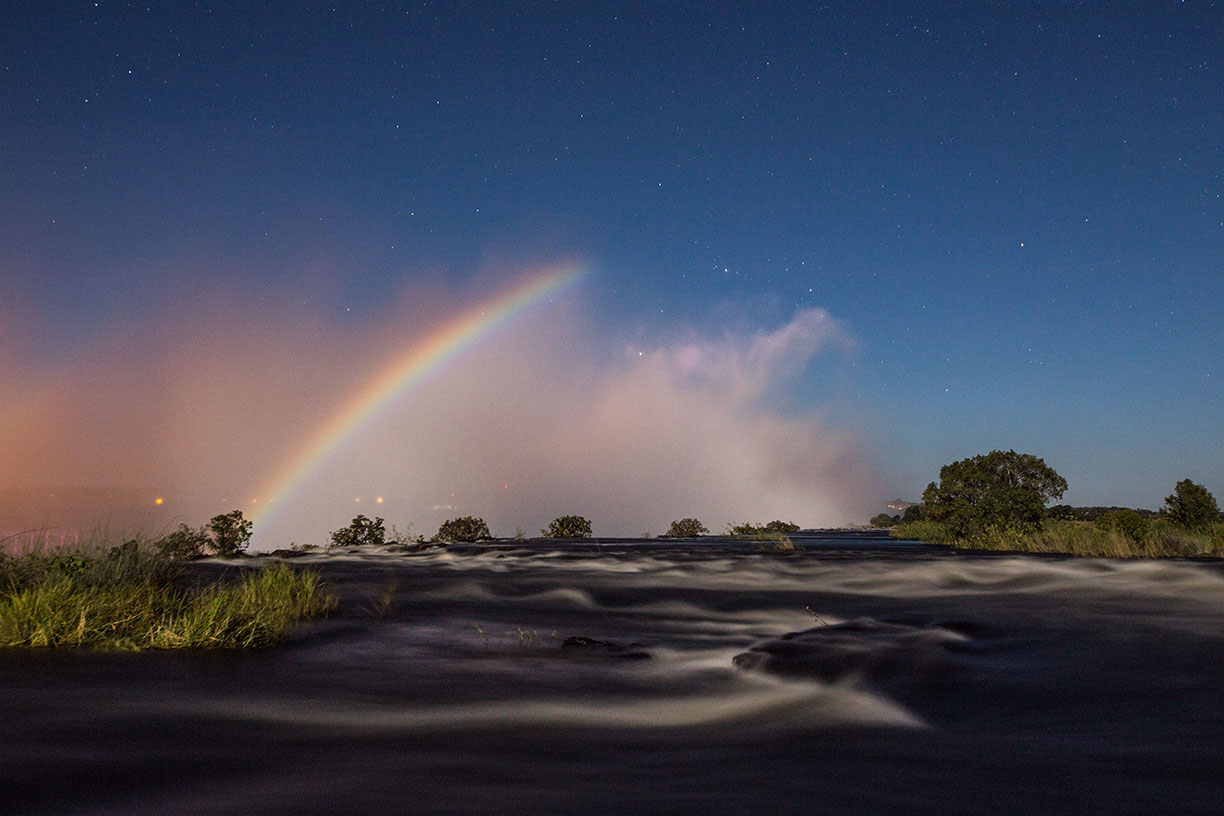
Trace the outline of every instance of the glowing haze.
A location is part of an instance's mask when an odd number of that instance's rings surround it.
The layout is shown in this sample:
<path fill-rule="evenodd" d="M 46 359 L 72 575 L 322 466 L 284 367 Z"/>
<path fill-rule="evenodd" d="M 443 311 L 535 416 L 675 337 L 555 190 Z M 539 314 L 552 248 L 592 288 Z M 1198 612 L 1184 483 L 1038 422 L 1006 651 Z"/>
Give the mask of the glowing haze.
<path fill-rule="evenodd" d="M 728 522 L 785 518 L 809 527 L 862 521 L 888 497 L 853 429 L 831 426 L 814 405 L 800 411 L 782 411 L 791 380 L 817 355 L 854 353 L 855 340 L 822 309 L 802 309 L 783 325 L 729 329 L 715 337 L 678 333 L 653 345 L 593 334 L 577 265 L 543 268 L 491 287 L 483 297 L 455 297 L 415 287 L 380 314 L 349 322 L 308 306 L 266 305 L 236 292 L 208 292 L 161 313 L 147 324 L 119 326 L 57 368 L 25 366 L 0 358 L 5 382 L 17 384 L 0 395 L 0 487 L 104 486 L 129 489 L 148 504 L 142 523 L 158 529 L 180 521 L 195 524 L 238 506 L 256 520 L 255 549 L 321 542 L 358 513 L 382 517 L 401 530 L 430 535 L 442 520 L 459 515 L 482 515 L 497 535 L 533 534 L 555 516 L 577 512 L 591 519 L 598 535 L 661 533 L 672 519 L 694 515 L 716 530 Z M 65 523 L 41 508 L 37 524 Z"/>
<path fill-rule="evenodd" d="M 392 363 L 370 383 L 361 387 L 356 395 L 318 435 L 306 445 L 287 468 L 270 483 L 264 502 L 254 513 L 257 520 L 265 518 L 265 514 L 292 506 L 292 492 L 302 488 L 315 471 L 321 469 L 329 456 L 336 452 L 412 386 L 421 383 L 450 359 L 495 330 L 505 321 L 524 311 L 578 279 L 582 270 L 578 267 L 563 266 L 556 269 L 549 269 L 495 301 L 472 310 L 427 339 L 414 342 L 406 353 Z"/>

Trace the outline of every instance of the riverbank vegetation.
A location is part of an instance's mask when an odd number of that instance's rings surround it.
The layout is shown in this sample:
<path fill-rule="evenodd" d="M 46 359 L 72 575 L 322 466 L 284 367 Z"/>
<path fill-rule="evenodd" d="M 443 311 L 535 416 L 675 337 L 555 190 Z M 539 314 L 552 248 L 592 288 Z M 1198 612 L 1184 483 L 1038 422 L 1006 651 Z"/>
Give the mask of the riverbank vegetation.
<path fill-rule="evenodd" d="M 928 543 L 966 549 L 1068 554 L 1072 555 L 1122 558 L 1224 556 L 1224 524 L 1217 523 L 1211 531 L 1190 531 L 1179 527 L 1166 519 L 1156 518 L 1140 532 L 1114 527 L 1103 527 L 1092 522 L 1071 520 L 1046 519 L 1038 527 L 1022 529 L 1003 527 L 984 530 L 970 537 L 960 538 L 953 535 L 938 522 L 918 521 L 899 524 L 891 528 L 892 537 L 903 539 L 918 539 Z"/>
<path fill-rule="evenodd" d="M 70 550 L 31 550 L 18 555 L 0 554 L 0 647 L 81 648 L 103 650 L 173 649 L 240 649 L 270 645 L 286 637 L 298 621 L 328 612 L 336 604 L 315 572 L 295 570 L 283 564 L 262 568 L 232 568 L 210 581 L 201 581 L 174 552 L 177 542 L 166 543 L 164 537 L 155 541 L 130 540 L 117 547 L 94 541 Z"/>
<path fill-rule="evenodd" d="M 1179 482 L 1159 513 L 1122 508 L 1073 508 L 1062 504 L 1046 509 L 1047 502 L 1061 497 L 1068 486 L 1064 479 L 1037 457 L 1012 451 L 994 451 L 942 467 L 939 482 L 932 482 L 923 493 L 923 504 L 906 509 L 904 518 L 891 525 L 892 536 L 959 548 L 1116 557 L 1171 557 L 1224 556 L 1224 522 L 1215 499 L 1206 488 L 1188 479 Z M 878 517 L 871 522 L 883 527 L 883 519 Z"/>

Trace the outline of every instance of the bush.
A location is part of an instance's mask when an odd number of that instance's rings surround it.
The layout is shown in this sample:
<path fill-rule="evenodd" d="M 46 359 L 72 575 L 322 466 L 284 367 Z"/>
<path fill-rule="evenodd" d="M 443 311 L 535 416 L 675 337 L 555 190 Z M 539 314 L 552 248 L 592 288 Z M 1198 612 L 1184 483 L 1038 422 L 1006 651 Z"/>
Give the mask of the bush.
<path fill-rule="evenodd" d="M 799 532 L 800 528 L 799 525 L 792 522 L 786 522 L 778 520 L 773 520 L 764 525 L 764 532 L 772 534 L 787 534 Z"/>
<path fill-rule="evenodd" d="M 443 523 L 439 529 L 436 538 L 442 541 L 465 542 L 473 542 L 481 540 L 488 540 L 492 538 L 488 526 L 482 518 L 467 516 L 449 520 Z"/>
<path fill-rule="evenodd" d="M 573 515 L 559 517 L 553 520 L 547 529 L 541 531 L 544 536 L 550 538 L 588 538 L 593 536 L 591 522 L 580 516 Z"/>
<path fill-rule="evenodd" d="M 217 555 L 224 557 L 236 556 L 244 552 L 249 544 L 252 533 L 253 523 L 244 519 L 241 510 L 234 510 L 229 513 L 213 517 L 208 523 L 207 528 L 212 534 L 211 546 Z"/>
<path fill-rule="evenodd" d="M 901 521 L 901 517 L 887 514 L 888 513 L 880 513 L 872 518 L 869 523 L 872 527 L 883 528 L 891 527 Z"/>
<path fill-rule="evenodd" d="M 673 521 L 664 537 L 675 538 L 693 538 L 708 534 L 709 530 L 698 520 L 694 518 L 686 518 Z"/>
<path fill-rule="evenodd" d="M 386 534 L 383 519 L 378 517 L 372 520 L 363 515 L 358 515 L 353 519 L 348 527 L 331 532 L 331 547 L 374 546 L 380 546 L 384 544 Z"/>
<path fill-rule="evenodd" d="M 1093 524 L 1101 530 L 1112 530 L 1124 535 L 1134 542 L 1143 542 L 1150 526 L 1148 520 L 1134 510 L 1128 509 L 1118 509 L 1108 511 L 1097 517 Z"/>
<path fill-rule="evenodd" d="M 154 548 L 164 557 L 174 560 L 189 560 L 204 557 L 206 548 L 213 543 L 204 528 L 193 530 L 185 524 L 180 524 L 176 529 L 165 535 L 153 543 Z"/>
<path fill-rule="evenodd" d="M 1176 484 L 1174 493 L 1165 499 L 1165 510 L 1169 518 L 1174 524 L 1187 530 L 1199 532 L 1209 532 L 1219 518 L 1220 512 L 1215 498 L 1204 486 L 1185 479 Z"/>

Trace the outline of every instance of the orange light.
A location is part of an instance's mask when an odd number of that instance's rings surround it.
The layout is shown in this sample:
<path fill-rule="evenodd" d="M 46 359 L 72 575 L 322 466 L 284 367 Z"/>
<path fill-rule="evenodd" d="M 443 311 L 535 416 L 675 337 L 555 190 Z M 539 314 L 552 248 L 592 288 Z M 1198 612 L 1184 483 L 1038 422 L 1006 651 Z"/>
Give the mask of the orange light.
<path fill-rule="evenodd" d="M 383 503 L 384 499 L 380 496 L 381 497 L 377 497 L 376 502 L 379 503 Z"/>
<path fill-rule="evenodd" d="M 159 497 L 155 499 L 155 505 L 159 505 L 163 504 L 163 498 Z"/>

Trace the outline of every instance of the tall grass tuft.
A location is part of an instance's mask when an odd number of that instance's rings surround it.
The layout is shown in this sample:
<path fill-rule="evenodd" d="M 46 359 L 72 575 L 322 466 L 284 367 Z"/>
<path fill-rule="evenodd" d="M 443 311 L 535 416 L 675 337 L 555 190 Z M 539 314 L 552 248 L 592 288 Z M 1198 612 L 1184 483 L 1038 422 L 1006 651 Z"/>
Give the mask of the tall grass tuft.
<path fill-rule="evenodd" d="M 184 564 L 169 557 L 153 543 L 134 540 L 114 548 L 95 547 L 66 551 L 31 551 L 18 556 L 0 556 L 0 646 L 120 650 L 178 648 L 247 648 L 267 645 L 284 638 L 299 620 L 329 611 L 335 604 L 315 572 L 297 572 L 283 564 L 271 568 L 253 569 L 236 580 L 220 579 L 203 586 L 190 586 L 183 578 Z"/>
<path fill-rule="evenodd" d="M 785 552 L 796 551 L 801 549 L 792 539 L 783 532 L 775 531 L 761 533 L 753 538 L 758 541 L 762 550 L 778 552 Z"/>

